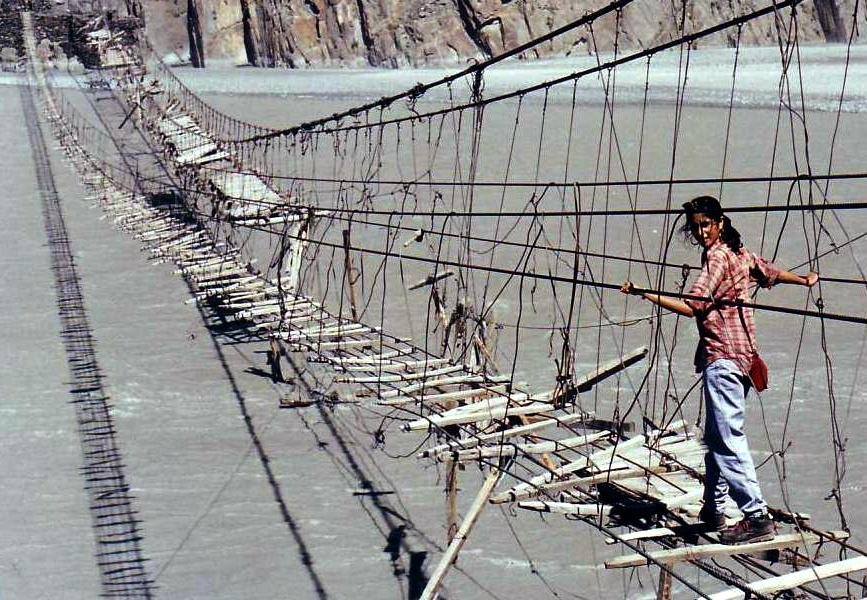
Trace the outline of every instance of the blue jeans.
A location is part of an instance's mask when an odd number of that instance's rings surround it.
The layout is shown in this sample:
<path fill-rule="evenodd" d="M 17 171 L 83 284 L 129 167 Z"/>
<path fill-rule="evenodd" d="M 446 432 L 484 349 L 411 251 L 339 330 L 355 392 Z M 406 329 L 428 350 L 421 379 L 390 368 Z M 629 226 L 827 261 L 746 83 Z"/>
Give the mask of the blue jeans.
<path fill-rule="evenodd" d="M 708 450 L 705 456 L 706 476 L 704 497 L 706 506 L 714 506 L 721 513 L 728 495 L 734 500 L 746 517 L 767 509 L 758 483 L 754 465 L 743 428 L 745 417 L 745 398 L 752 384 L 732 360 L 719 359 L 707 366 L 703 372 L 706 413 L 704 440 Z"/>

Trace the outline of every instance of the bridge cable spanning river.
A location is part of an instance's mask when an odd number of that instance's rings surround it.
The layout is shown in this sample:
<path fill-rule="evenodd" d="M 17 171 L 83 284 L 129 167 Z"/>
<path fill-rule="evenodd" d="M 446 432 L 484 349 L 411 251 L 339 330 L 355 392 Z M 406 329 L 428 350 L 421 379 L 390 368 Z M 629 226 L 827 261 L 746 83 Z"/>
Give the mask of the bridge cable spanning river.
<path fill-rule="evenodd" d="M 284 129 L 245 122 L 206 103 L 160 61 L 142 33 L 116 32 L 95 22 L 90 37 L 103 63 L 88 75 L 90 86 L 111 90 L 126 102 L 128 118 L 147 134 L 171 177 L 134 168 L 117 157 L 116 133 L 97 127 L 48 78 L 37 78 L 47 113 L 74 164 L 102 190 L 100 203 L 118 226 L 141 239 L 156 262 L 173 262 L 195 290 L 195 300 L 212 306 L 253 341 L 266 342 L 273 378 L 281 379 L 284 360 L 299 352 L 333 370 L 333 383 L 323 396 L 350 399 L 383 416 L 373 439 L 383 445 L 391 428 L 426 434 L 419 457 L 444 465 L 449 545 L 420 596 L 435 598 L 485 506 L 494 503 L 581 521 L 632 553 L 607 561 L 607 568 L 659 567 L 659 597 L 669 597 L 673 590 L 708 598 L 775 597 L 789 590 L 819 598 L 861 598 L 867 590 L 854 573 L 867 569 L 867 552 L 852 544 L 845 512 L 846 436 L 838 405 L 832 338 L 843 324 L 864 330 L 867 314 L 832 310 L 839 298 L 867 291 L 867 281 L 855 249 L 867 233 L 853 233 L 867 206 L 835 191 L 864 189 L 867 172 L 834 170 L 845 87 L 844 76 L 825 167 L 810 156 L 798 34 L 804 1 L 789 0 L 734 15 L 702 30 L 689 30 L 685 6 L 675 15 L 678 37 L 632 54 L 621 49 L 621 18 L 633 0 L 618 0 L 526 45 L 443 78 L 355 108 Z M 803 265 L 818 271 L 827 261 L 850 270 L 823 279 L 800 306 L 751 301 L 753 309 L 800 330 L 792 374 L 796 378 L 808 325 L 816 328 L 826 386 L 831 475 L 829 486 L 840 530 L 824 531 L 798 509 L 788 476 L 789 420 L 795 411 L 797 385 L 790 388 L 780 439 L 763 423 L 783 505 L 771 512 L 782 529 L 771 541 L 724 546 L 697 520 L 703 494 L 704 450 L 688 410 L 699 386 L 678 371 L 680 319 L 657 308 L 648 313 L 617 292 L 623 279 L 643 280 L 640 290 L 683 299 L 688 276 L 700 267 L 672 259 L 680 212 L 674 199 L 701 189 L 728 198 L 732 188 L 748 190 L 731 199 L 727 212 L 761 216 L 761 250 L 776 259 L 796 232 Z M 764 27 L 777 35 L 781 78 L 768 174 L 729 175 L 732 117 L 742 35 L 748 27 Z M 688 80 L 695 44 L 724 35 L 734 44 L 731 86 L 719 175 L 677 176 L 685 127 Z M 496 64 L 558 36 L 583 35 L 599 48 L 598 31 L 613 32 L 612 55 L 569 75 L 487 96 L 484 83 Z M 655 60 L 674 60 L 677 76 L 665 157 L 651 153 L 651 75 Z M 459 472 L 473 462 L 488 474 L 463 520 L 456 511 Z M 644 70 L 643 93 L 630 109 L 618 103 L 617 74 L 628 68 Z M 602 91 L 601 115 L 580 103 L 588 86 Z M 639 123 L 636 139 L 628 143 L 621 111 Z M 687 565 L 711 576 L 712 589 L 696 584 Z M 509 124 L 505 140 L 488 124 L 499 119 Z M 567 98 L 565 124 L 557 118 L 557 100 Z M 783 162 L 780 139 L 789 143 L 793 155 Z M 861 15 L 856 1 L 849 46 Z M 31 69 L 42 69 L 31 50 Z"/>

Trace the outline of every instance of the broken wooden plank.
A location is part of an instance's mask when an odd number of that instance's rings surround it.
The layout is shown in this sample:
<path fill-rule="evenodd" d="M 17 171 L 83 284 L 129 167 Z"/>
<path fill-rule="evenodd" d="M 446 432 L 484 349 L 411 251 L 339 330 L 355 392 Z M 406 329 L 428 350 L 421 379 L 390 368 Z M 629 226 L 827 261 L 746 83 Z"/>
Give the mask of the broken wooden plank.
<path fill-rule="evenodd" d="M 417 282 L 411 285 L 407 289 L 410 291 L 416 290 L 426 286 L 431 285 L 443 279 L 450 277 L 454 275 L 454 271 L 448 270 L 443 272 L 436 272 L 430 275 L 423 280 Z"/>
<path fill-rule="evenodd" d="M 578 392 L 583 392 L 588 391 L 599 382 L 627 368 L 644 358 L 648 352 L 648 348 L 642 346 L 616 359 L 607 362 L 602 365 L 593 372 L 584 376 L 576 381 L 576 388 Z"/>

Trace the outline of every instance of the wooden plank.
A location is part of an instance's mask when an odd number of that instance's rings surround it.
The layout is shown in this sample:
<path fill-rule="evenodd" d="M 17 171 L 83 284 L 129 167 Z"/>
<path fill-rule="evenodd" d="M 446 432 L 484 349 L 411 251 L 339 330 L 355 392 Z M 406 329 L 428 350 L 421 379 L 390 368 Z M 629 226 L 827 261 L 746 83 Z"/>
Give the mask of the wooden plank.
<path fill-rule="evenodd" d="M 309 350 L 307 351 L 319 352 L 329 350 L 336 350 L 352 348 L 363 348 L 372 347 L 379 343 L 379 339 L 361 339 L 359 340 L 347 340 L 328 342 L 305 341 L 293 342 L 293 348 L 297 348 L 301 351 Z"/>
<path fill-rule="evenodd" d="M 379 400 L 378 404 L 386 406 L 394 406 L 411 403 L 430 404 L 460 400 L 478 400 L 507 393 L 509 385 L 504 384 L 432 394 L 426 393 L 426 390 L 417 396 L 400 396 L 394 397 L 384 400 Z"/>
<path fill-rule="evenodd" d="M 508 416 L 518 416 L 530 414 L 539 414 L 555 410 L 552 404 L 541 402 L 537 402 L 526 406 L 505 406 L 484 410 L 474 411 L 445 418 L 441 418 L 435 415 L 424 419 L 420 419 L 403 425 L 403 431 L 428 430 L 432 427 L 440 427 L 477 422 L 484 420 L 491 420 L 502 419 Z"/>
<path fill-rule="evenodd" d="M 446 410 L 436 416 L 440 419 L 447 420 L 453 417 L 462 416 L 481 411 L 488 411 L 498 408 L 504 408 L 511 403 L 512 406 L 522 406 L 529 397 L 526 393 L 519 392 L 517 393 L 511 393 L 485 396 L 475 401 Z M 545 404 L 550 405 L 547 401 Z"/>
<path fill-rule="evenodd" d="M 856 571 L 867 569 L 867 556 L 858 556 L 849 559 L 810 567 L 791 573 L 747 584 L 748 589 L 763 594 L 772 594 L 779 591 L 791 589 L 813 582 Z M 739 600 L 745 598 L 745 593 L 739 589 L 729 589 L 708 596 L 712 600 Z"/>
<path fill-rule="evenodd" d="M 356 357 L 328 357 L 327 361 L 337 365 L 350 365 L 375 364 L 387 360 L 392 360 L 400 356 L 406 356 L 413 351 L 409 349 L 403 350 L 392 350 L 372 355 L 367 355 Z"/>
<path fill-rule="evenodd" d="M 231 154 L 224 150 L 219 150 L 211 154 L 208 154 L 188 161 L 188 164 L 198 165 L 202 165 L 227 158 L 231 156 Z"/>
<path fill-rule="evenodd" d="M 768 550 L 797 547 L 820 542 L 822 538 L 816 534 L 806 533 L 779 534 L 772 540 L 736 545 L 718 544 L 706 544 L 649 552 L 646 557 L 639 554 L 631 554 L 614 558 L 605 562 L 605 569 L 625 568 L 657 563 L 670 564 L 713 557 L 760 553 Z M 849 536 L 844 532 L 831 532 L 833 538 L 843 540 Z"/>
<path fill-rule="evenodd" d="M 333 338 L 345 338 L 362 334 L 370 333 L 374 334 L 378 332 L 371 328 L 361 324 L 355 326 L 340 328 L 330 328 L 318 330 L 314 333 L 300 333 L 296 331 L 289 332 L 287 335 L 282 336 L 284 340 L 290 343 L 311 343 L 315 344 L 323 340 L 329 340 Z"/>
<path fill-rule="evenodd" d="M 610 470 L 585 477 L 571 479 L 543 484 L 539 486 L 534 490 L 534 494 L 544 493 L 549 494 L 570 489 L 576 487 L 586 487 L 611 482 L 621 482 L 627 479 L 641 479 L 653 477 L 661 473 L 667 473 L 668 469 L 665 467 L 658 467 L 636 468 L 622 468 L 614 470 Z"/>
<path fill-rule="evenodd" d="M 441 453 L 473 448 L 482 443 L 493 442 L 501 443 L 511 438 L 536 432 L 554 426 L 562 426 L 592 418 L 591 414 L 583 413 L 550 418 L 530 424 L 515 427 L 458 441 L 454 441 L 427 449 L 418 455 L 419 458 L 434 457 Z"/>
<path fill-rule="evenodd" d="M 426 370 L 430 371 L 434 367 L 439 367 L 451 362 L 451 358 L 428 358 L 416 360 L 385 360 L 375 363 L 343 366 L 335 362 L 335 368 L 342 371 L 349 372 L 385 372 L 389 373 L 396 372 L 413 372 Z"/>
<path fill-rule="evenodd" d="M 605 539 L 606 544 L 610 545 L 625 541 L 641 540 L 646 539 L 655 539 L 677 535 L 674 530 L 666 527 L 662 527 L 660 528 L 656 528 L 644 530 L 640 530 L 619 535 L 617 538 L 609 537 Z"/>
<path fill-rule="evenodd" d="M 380 394 L 380 398 L 384 399 L 405 395 L 432 387 L 448 385 L 475 383 L 499 383 L 508 382 L 511 378 L 507 375 L 493 376 L 471 375 L 466 375 L 462 376 L 448 377 L 429 380 L 398 389 L 385 391 Z"/>
<path fill-rule="evenodd" d="M 438 461 L 455 460 L 461 462 L 469 461 L 500 456 L 513 456 L 517 454 L 541 454 L 571 450 L 580 446 L 584 446 L 608 435 L 606 431 L 597 433 L 558 440 L 541 442 L 516 444 L 504 444 L 459 450 L 449 454 L 442 453 L 437 456 Z"/>
<path fill-rule="evenodd" d="M 518 507 L 524 509 L 539 512 L 544 512 L 567 515 L 593 516 L 606 515 L 610 514 L 613 507 L 609 505 L 595 503 L 583 504 L 563 502 L 541 501 L 523 501 L 518 503 Z"/>
<path fill-rule="evenodd" d="M 336 382 L 347 383 L 389 383 L 402 382 L 416 380 L 428 377 L 433 377 L 453 373 L 464 369 L 463 365 L 454 365 L 436 369 L 407 373 L 387 374 L 367 376 L 340 376 L 335 379 Z"/>
<path fill-rule="evenodd" d="M 553 483 L 564 476 L 579 470 L 596 466 L 608 473 L 609 464 L 604 461 L 609 460 L 613 453 L 625 451 L 634 446 L 642 444 L 645 440 L 645 435 L 639 435 L 605 449 L 601 450 L 567 463 L 559 467 L 552 472 L 545 473 L 532 477 L 529 482 L 517 484 L 513 488 L 494 497 L 496 502 L 509 502 L 519 498 L 531 497 L 539 487 L 545 484 Z"/>
<path fill-rule="evenodd" d="M 664 498 L 661 500 L 666 506 L 670 510 L 676 509 L 699 500 L 703 497 L 703 486 L 697 486 L 696 488 L 673 498 Z"/>

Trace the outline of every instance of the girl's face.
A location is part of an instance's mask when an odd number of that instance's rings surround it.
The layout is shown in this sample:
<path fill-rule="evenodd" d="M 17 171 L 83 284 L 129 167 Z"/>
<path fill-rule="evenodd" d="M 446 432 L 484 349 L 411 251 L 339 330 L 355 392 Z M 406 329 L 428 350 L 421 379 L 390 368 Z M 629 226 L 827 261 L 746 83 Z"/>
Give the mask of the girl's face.
<path fill-rule="evenodd" d="M 690 226 L 692 233 L 696 240 L 703 248 L 707 249 L 713 246 L 718 240 L 720 236 L 721 222 L 717 221 L 703 213 L 694 213 L 690 219 Z"/>

